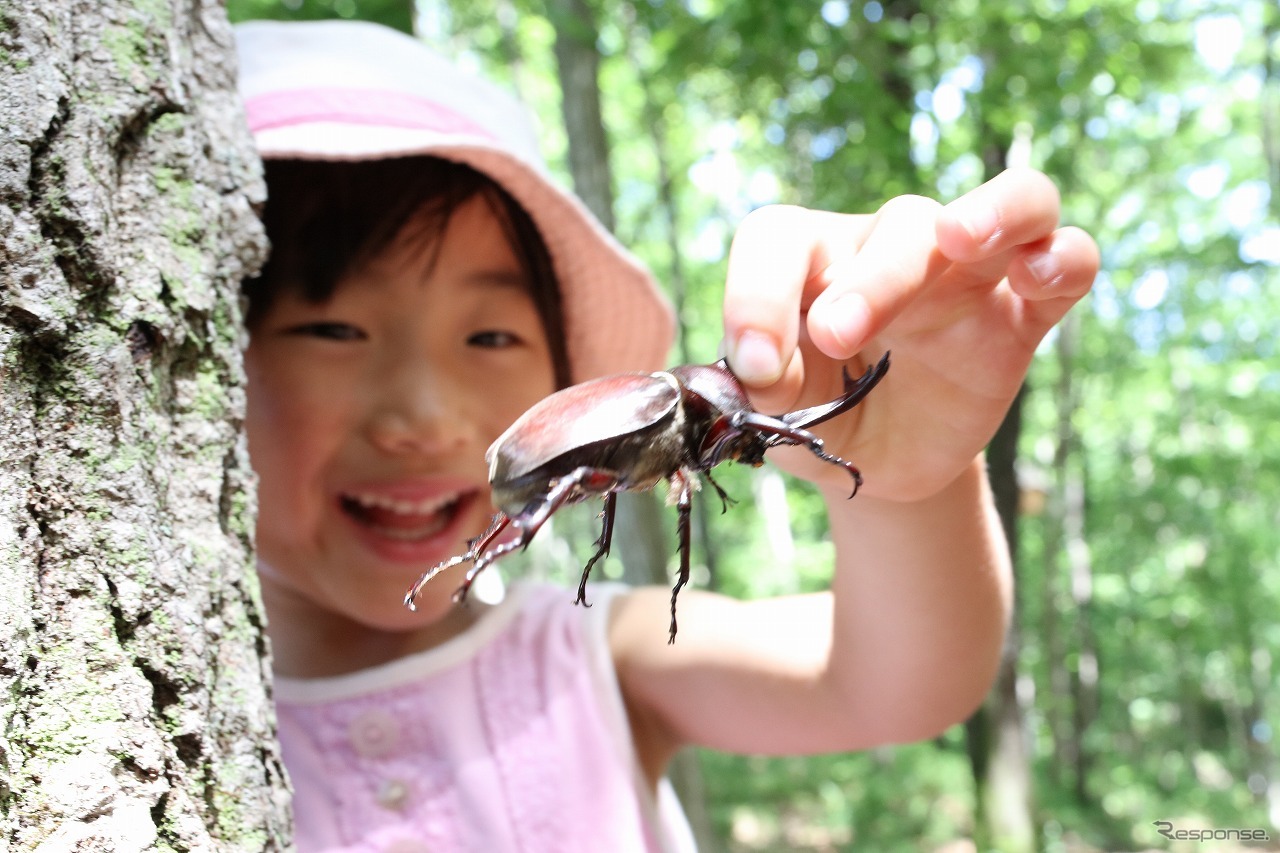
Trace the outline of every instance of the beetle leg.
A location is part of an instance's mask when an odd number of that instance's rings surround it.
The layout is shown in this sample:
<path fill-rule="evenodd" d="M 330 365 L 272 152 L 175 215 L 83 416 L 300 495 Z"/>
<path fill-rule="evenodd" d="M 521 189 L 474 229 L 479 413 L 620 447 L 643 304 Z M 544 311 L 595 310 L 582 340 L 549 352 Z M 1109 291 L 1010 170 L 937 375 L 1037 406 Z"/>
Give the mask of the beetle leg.
<path fill-rule="evenodd" d="M 503 545 L 479 556 L 467 572 L 462 583 L 454 593 L 453 599 L 455 603 L 461 603 L 465 601 L 476 578 L 484 569 L 501 557 L 523 544 L 527 544 L 527 537 L 522 536 L 514 542 Z"/>
<path fill-rule="evenodd" d="M 491 543 L 512 520 L 502 512 L 498 512 L 493 517 L 488 528 L 478 537 L 469 541 L 467 551 L 435 566 L 423 574 L 407 593 L 404 602 L 410 610 L 415 610 L 415 598 L 425 584 L 442 571 L 472 560 L 476 560 Z"/>
<path fill-rule="evenodd" d="M 825 451 L 823 441 L 816 436 L 804 429 L 790 425 L 781 420 L 755 412 L 736 413 L 732 420 L 734 427 L 747 427 L 759 433 L 769 435 L 768 446 L 774 446 L 778 444 L 803 445 L 822 460 L 845 468 L 854 480 L 854 486 L 850 496 L 855 496 L 863 481 L 859 469 L 851 463 Z"/>
<path fill-rule="evenodd" d="M 708 471 L 702 471 L 701 474 L 712 486 L 717 493 L 722 502 L 722 514 L 726 512 L 729 506 L 735 505 L 737 501 L 727 494 L 723 488 L 713 479 Z"/>
<path fill-rule="evenodd" d="M 669 644 L 674 644 L 677 629 L 676 604 L 678 595 L 682 587 L 688 583 L 690 576 L 690 526 L 692 479 L 695 474 L 679 471 L 672 477 L 671 484 L 673 488 L 678 488 L 677 507 L 678 511 L 677 524 L 678 550 L 680 561 L 679 576 L 672 590 L 670 615 Z"/>
<path fill-rule="evenodd" d="M 520 534 L 512 541 L 501 544 L 489 551 L 478 554 L 472 567 L 467 573 L 463 583 L 455 593 L 455 601 L 464 601 L 477 575 L 495 561 L 514 551 L 526 548 L 543 524 L 561 507 L 582 497 L 584 485 L 589 492 L 605 491 L 618 483 L 615 476 L 599 469 L 582 466 L 565 476 L 555 480 L 546 495 L 532 502 L 511 519 Z M 494 538 L 486 534 L 486 545 Z"/>
<path fill-rule="evenodd" d="M 609 492 L 604 499 L 604 507 L 601 514 L 602 522 L 602 528 L 600 536 L 595 543 L 599 548 L 587 563 L 582 573 L 578 590 L 574 603 L 589 607 L 585 597 L 585 588 L 590 572 L 597 561 L 608 555 L 610 550 L 617 496 L 616 492 Z"/>
<path fill-rule="evenodd" d="M 499 545 L 491 550 L 481 552 L 474 555 L 474 561 L 472 566 L 467 572 L 463 581 L 455 592 L 453 597 L 456 604 L 465 601 L 477 576 L 492 563 L 509 553 L 513 551 L 526 546 L 536 532 L 538 527 L 527 529 L 521 525 L 521 517 L 511 519 L 517 528 L 519 535 L 511 541 Z"/>

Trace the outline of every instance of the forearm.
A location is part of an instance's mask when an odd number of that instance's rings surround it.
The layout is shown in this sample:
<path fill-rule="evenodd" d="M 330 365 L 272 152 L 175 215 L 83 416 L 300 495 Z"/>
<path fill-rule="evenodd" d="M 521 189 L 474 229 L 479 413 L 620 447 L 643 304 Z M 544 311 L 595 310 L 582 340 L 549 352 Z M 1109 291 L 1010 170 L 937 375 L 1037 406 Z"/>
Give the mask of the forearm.
<path fill-rule="evenodd" d="M 982 700 L 994 675 L 1011 605 L 1012 583 L 1007 546 L 992 502 L 982 459 L 978 459 L 944 490 L 920 502 L 900 503 L 826 492 L 837 555 L 831 652 L 825 677 L 857 719 L 856 728 L 876 741 L 903 741 L 929 737 L 967 715 Z"/>

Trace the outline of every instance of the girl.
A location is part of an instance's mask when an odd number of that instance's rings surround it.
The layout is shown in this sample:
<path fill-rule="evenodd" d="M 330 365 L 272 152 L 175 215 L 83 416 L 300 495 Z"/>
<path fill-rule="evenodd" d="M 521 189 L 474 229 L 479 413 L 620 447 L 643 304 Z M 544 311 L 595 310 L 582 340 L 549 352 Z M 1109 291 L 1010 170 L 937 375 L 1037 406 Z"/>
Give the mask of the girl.
<path fill-rule="evenodd" d="M 280 737 L 293 784 L 299 849 L 631 851 L 691 849 L 688 832 L 662 778 L 668 759 L 684 744 L 774 754 L 856 749 L 929 737 L 962 719 L 981 702 L 994 673 L 1010 601 L 1008 560 L 979 456 L 1020 384 L 1038 341 L 1088 289 L 1099 263 L 1093 241 L 1076 229 L 1057 229 L 1058 194 L 1040 173 L 1011 171 L 947 206 L 904 196 L 869 217 L 767 207 L 744 220 L 731 250 L 724 311 L 727 356 L 762 411 L 788 411 L 838 396 L 844 366 L 859 376 L 868 360 L 892 348 L 894 369 L 862 406 L 820 429 L 830 451 L 860 464 L 867 485 L 849 501 L 847 474 L 798 448 L 775 461 L 823 490 L 838 558 L 830 592 L 746 602 L 688 589 L 681 597 L 679 642 L 667 646 L 668 590 L 599 587 L 581 609 L 564 590 L 517 584 L 498 605 L 452 606 L 457 574 L 434 578 L 409 612 L 402 596 L 423 570 L 461 551 L 491 516 L 483 451 L 528 406 L 557 388 L 604 373 L 661 368 L 672 331 L 670 310 L 641 268 L 542 169 L 522 110 L 489 84 L 462 74 L 411 38 L 366 23 L 246 24 L 238 33 L 245 110 L 268 169 L 267 228 L 275 248 L 262 277 L 249 283 L 248 432 L 259 488 L 258 552 L 276 673 Z"/>

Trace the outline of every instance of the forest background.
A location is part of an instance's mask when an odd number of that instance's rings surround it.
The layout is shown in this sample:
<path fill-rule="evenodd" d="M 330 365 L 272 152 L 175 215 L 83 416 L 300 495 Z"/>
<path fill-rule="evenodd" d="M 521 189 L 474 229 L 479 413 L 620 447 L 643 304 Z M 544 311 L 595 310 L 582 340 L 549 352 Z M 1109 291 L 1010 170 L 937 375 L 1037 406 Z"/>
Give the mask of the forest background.
<path fill-rule="evenodd" d="M 1280 6 L 1272 0 L 1114 0 L 729 2 L 725 0 L 228 0 L 231 18 L 362 18 L 418 33 L 452 56 L 512 86 L 537 114 L 550 162 L 654 270 L 678 305 L 682 334 L 673 362 L 715 358 L 725 256 L 735 223 L 754 206 L 777 202 L 864 212 L 902 192 L 952 199 L 1008 165 L 1030 165 L 1049 173 L 1062 188 L 1064 220 L 1090 230 L 1102 248 L 1103 267 L 1093 294 L 1043 346 L 1020 403 L 991 453 L 1016 547 L 1019 610 L 1001 681 L 981 714 L 930 743 L 816 758 L 768 759 L 699 752 L 677 771 L 687 807 L 706 850 L 972 849 L 1029 850 L 1234 849 L 1235 841 L 1167 841 L 1158 830 L 1262 829 L 1280 850 L 1279 686 L 1280 627 L 1280 408 Z M 734 595 L 755 596 L 818 588 L 829 579 L 831 556 L 818 496 L 768 469 L 727 471 L 719 480 L 741 503 L 726 514 L 700 511 L 696 582 Z M 590 512 L 563 519 L 524 570 L 573 579 L 595 533 Z"/>

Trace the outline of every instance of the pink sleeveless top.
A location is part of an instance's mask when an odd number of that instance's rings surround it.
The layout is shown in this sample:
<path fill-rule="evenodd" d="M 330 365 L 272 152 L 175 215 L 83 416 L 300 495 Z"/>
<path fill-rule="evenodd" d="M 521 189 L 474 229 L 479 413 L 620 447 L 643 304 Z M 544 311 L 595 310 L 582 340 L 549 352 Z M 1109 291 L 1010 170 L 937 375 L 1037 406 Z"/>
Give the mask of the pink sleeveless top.
<path fill-rule="evenodd" d="M 552 853 L 683 853 L 694 850 L 692 835 L 666 780 L 655 794 L 642 779 L 606 640 L 609 599 L 624 587 L 603 584 L 590 589 L 591 608 L 576 607 L 563 587 L 516 585 L 467 632 L 431 650 L 346 676 L 314 680 L 276 679 L 276 696 L 281 745 L 293 786 L 298 850 L 307 851 L 451 851 Z"/>

